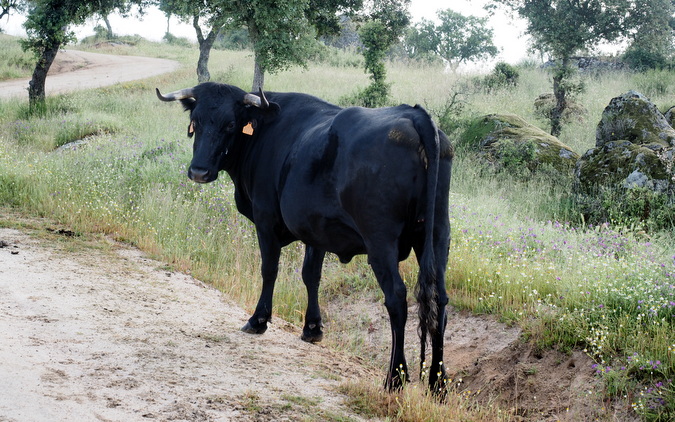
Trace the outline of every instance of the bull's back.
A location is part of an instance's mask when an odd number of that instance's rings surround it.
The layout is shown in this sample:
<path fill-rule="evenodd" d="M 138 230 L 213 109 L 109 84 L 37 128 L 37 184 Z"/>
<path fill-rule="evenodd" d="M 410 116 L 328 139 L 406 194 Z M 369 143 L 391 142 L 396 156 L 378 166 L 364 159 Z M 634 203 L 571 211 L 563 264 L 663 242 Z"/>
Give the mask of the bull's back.
<path fill-rule="evenodd" d="M 336 253 L 345 260 L 356 254 L 365 253 L 369 237 L 375 234 L 397 237 L 403 230 L 405 225 L 418 220 L 425 184 L 425 164 L 419 136 L 412 121 L 404 116 L 402 107 L 387 109 L 374 109 L 350 108 L 342 111 L 321 131 L 308 131 L 304 139 L 299 140 L 298 147 L 288 159 L 284 186 L 280 198 L 283 218 L 290 231 L 305 243 Z"/>

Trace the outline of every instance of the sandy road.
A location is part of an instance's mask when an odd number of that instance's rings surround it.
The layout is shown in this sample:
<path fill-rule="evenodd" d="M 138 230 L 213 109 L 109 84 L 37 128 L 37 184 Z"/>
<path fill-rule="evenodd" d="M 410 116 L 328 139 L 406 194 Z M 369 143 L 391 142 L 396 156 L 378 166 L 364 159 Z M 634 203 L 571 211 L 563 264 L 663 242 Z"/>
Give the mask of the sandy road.
<path fill-rule="evenodd" d="M 301 342 L 297 329 L 286 325 L 272 326 L 263 336 L 252 336 L 238 331 L 248 315 L 217 291 L 187 275 L 166 270 L 161 263 L 148 259 L 138 250 L 110 241 L 94 243 L 45 231 L 33 231 L 31 235 L 12 229 L 0 229 L 0 325 L 0 421 L 175 421 L 247 421 L 298 420 L 307 414 L 314 420 L 324 420 L 333 415 L 360 420 L 348 410 L 335 387 L 346 378 L 357 378 L 367 374 L 360 366 L 322 347 Z"/>
<path fill-rule="evenodd" d="M 60 50 L 51 68 L 46 81 L 46 91 L 47 95 L 100 87 L 133 80 L 145 78 L 173 71 L 179 68 L 180 64 L 172 60 L 134 56 L 117 56 L 73 50 Z M 27 95 L 29 78 L 0 82 L 0 98 L 13 98 Z"/>

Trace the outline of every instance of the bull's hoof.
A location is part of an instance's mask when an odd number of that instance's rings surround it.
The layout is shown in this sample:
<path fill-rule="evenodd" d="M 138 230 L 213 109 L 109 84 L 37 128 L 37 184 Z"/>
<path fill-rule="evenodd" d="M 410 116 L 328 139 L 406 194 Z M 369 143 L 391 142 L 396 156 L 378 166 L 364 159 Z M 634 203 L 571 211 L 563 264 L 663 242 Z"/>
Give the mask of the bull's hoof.
<path fill-rule="evenodd" d="M 317 343 L 322 341 L 323 337 L 322 326 L 323 326 L 320 322 L 319 324 L 310 324 L 305 326 L 302 333 L 301 338 L 304 341 L 311 343 Z"/>
<path fill-rule="evenodd" d="M 250 321 L 249 321 L 241 328 L 241 332 L 242 331 L 249 334 L 263 334 L 267 329 L 267 325 L 266 323 L 255 326 L 252 325 Z"/>

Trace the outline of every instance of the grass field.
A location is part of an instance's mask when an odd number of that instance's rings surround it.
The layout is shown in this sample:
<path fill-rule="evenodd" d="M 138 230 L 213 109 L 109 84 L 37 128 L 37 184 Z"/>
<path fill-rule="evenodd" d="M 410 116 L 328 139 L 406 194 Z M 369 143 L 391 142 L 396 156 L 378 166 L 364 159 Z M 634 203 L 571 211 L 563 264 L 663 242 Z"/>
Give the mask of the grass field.
<path fill-rule="evenodd" d="M 629 397 L 634 410 L 648 420 L 668 420 L 675 412 L 675 243 L 672 231 L 645 232 L 641 226 L 585 225 L 564 200 L 570 185 L 540 178 L 524 181 L 506 174 L 486 175 L 471 157 L 458 155 L 455 162 L 450 209 L 453 237 L 446 281 L 454 306 L 477 313 L 488 313 L 523 327 L 529 339 L 544 348 L 583 349 L 596 360 L 598 376 L 605 378 L 607 397 Z M 182 109 L 156 101 L 155 86 L 164 92 L 195 85 L 196 49 L 140 42 L 133 47 L 110 48 L 109 53 L 152 55 L 179 60 L 185 66 L 173 74 L 96 90 L 49 98 L 49 113 L 36 118 L 27 114 L 27 99 L 0 100 L 0 203 L 32 215 L 51 217 L 80 232 L 104 233 L 136 245 L 175 267 L 213 284 L 247 308 L 253 309 L 259 293 L 259 262 L 254 227 L 235 210 L 230 183 L 226 176 L 209 185 L 196 185 L 186 179 L 186 166 L 191 157 L 191 144 L 185 136 L 188 121 Z M 534 67 L 522 67 L 519 87 L 488 93 L 470 88 L 473 76 L 445 73 L 439 67 L 389 63 L 387 72 L 395 102 L 418 103 L 439 114 L 456 92 L 463 106 L 454 118 L 461 123 L 486 113 L 514 113 L 547 131 L 546 123 L 535 116 L 532 102 L 539 94 L 551 91 L 550 75 Z M 673 105 L 675 76 L 665 71 L 648 74 L 614 73 L 586 78 L 586 91 L 577 98 L 589 111 L 585 120 L 566 125 L 560 139 L 581 155 L 595 144 L 595 125 L 610 99 L 634 88 L 645 93 L 661 110 Z M 316 63 L 302 68 L 266 76 L 266 90 L 308 92 L 335 103 L 369 81 L 360 68 Z M 306 295 L 299 274 L 303 254 L 300 244 L 284 250 L 275 297 L 275 314 L 295 324 L 302 324 Z M 354 297 L 380 297 L 364 258 L 339 267 L 329 257 L 322 288 L 324 303 L 347 282 Z M 253 67 L 251 52 L 212 51 L 210 65 L 212 79 L 249 89 Z M 25 68 L 14 38 L 0 35 L 0 50 Z M 490 420 L 496 415 L 466 406 L 466 420 Z M 58 147 L 85 138 L 86 144 L 74 150 L 54 151 Z M 416 268 L 405 264 L 409 286 L 412 291 Z M 358 345 L 333 344 L 356 354 Z M 0 69 L 3 78 L 17 74 Z"/>

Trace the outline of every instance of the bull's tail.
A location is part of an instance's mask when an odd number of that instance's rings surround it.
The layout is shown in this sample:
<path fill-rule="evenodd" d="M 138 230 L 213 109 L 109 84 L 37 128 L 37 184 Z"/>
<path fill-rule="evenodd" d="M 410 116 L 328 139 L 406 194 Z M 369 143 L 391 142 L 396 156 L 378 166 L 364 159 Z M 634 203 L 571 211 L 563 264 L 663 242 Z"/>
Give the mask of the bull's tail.
<path fill-rule="evenodd" d="M 434 247 L 434 234 L 436 199 L 436 193 L 439 175 L 440 157 L 440 143 L 438 129 L 427 112 L 421 106 L 416 106 L 415 127 L 420 136 L 422 146 L 427 159 L 427 173 L 424 224 L 424 231 L 425 235 L 422 256 L 418 258 L 420 269 L 415 293 L 418 303 L 419 331 L 421 343 L 421 371 L 424 371 L 425 353 L 427 334 L 434 336 L 438 331 L 437 276 Z"/>

